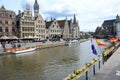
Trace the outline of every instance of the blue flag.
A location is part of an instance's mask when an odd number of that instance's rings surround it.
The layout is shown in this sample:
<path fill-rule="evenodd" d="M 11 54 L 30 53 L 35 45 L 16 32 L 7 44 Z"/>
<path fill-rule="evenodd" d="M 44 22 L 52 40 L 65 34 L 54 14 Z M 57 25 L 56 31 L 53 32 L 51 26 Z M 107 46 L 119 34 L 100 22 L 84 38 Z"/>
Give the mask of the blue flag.
<path fill-rule="evenodd" d="M 92 44 L 92 39 L 91 41 L 92 45 L 91 43 L 92 53 L 95 55 L 97 55 L 97 52 L 93 43 Z"/>

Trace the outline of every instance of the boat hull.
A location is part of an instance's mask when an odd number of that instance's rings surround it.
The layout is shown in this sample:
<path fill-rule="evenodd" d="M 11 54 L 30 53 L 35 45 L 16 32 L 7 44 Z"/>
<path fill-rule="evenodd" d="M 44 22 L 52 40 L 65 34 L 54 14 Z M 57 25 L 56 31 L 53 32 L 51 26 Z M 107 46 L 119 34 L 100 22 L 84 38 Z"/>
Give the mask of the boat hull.
<path fill-rule="evenodd" d="M 31 48 L 23 50 L 17 51 L 13 51 L 12 53 L 16 54 L 29 52 L 36 50 L 35 46 L 34 48 Z"/>

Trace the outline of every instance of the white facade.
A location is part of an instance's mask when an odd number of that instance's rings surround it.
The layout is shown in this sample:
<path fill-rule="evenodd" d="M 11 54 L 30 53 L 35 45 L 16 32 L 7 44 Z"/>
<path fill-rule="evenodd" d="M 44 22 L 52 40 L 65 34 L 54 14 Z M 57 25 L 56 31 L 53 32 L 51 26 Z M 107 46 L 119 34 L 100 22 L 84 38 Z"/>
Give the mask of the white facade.
<path fill-rule="evenodd" d="M 52 21 L 46 23 L 51 25 L 47 26 L 48 28 L 47 33 L 49 38 L 51 39 L 56 36 L 59 36 L 60 37 L 62 33 L 62 31 L 57 21 L 56 20 L 52 20 Z"/>
<path fill-rule="evenodd" d="M 120 36 L 120 22 L 118 23 L 116 23 L 116 36 Z"/>
<path fill-rule="evenodd" d="M 38 16 L 35 21 L 35 36 L 40 40 L 45 40 L 46 38 L 46 27 L 45 22 L 41 15 L 38 15 Z"/>
<path fill-rule="evenodd" d="M 117 14 L 116 19 L 116 36 L 120 36 L 120 18 Z"/>

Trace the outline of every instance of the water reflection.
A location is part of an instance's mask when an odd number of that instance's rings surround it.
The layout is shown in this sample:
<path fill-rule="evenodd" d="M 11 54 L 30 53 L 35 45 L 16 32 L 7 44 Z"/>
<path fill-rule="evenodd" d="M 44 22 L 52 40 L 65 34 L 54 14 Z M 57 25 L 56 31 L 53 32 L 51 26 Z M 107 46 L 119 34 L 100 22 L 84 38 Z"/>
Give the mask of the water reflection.
<path fill-rule="evenodd" d="M 87 41 L 77 45 L 72 45 L 71 47 L 65 46 L 57 47 L 53 48 L 49 48 L 40 50 L 34 51 L 30 53 L 20 54 L 14 55 L 0 56 L 0 79 L 3 80 L 61 80 L 67 76 L 68 74 L 72 73 L 74 69 L 79 69 L 87 63 L 88 63 L 96 56 L 91 53 L 91 46 L 90 41 Z M 99 50 L 98 48 L 98 53 L 101 54 Z M 95 45 L 96 47 L 98 46 L 96 45 Z"/>

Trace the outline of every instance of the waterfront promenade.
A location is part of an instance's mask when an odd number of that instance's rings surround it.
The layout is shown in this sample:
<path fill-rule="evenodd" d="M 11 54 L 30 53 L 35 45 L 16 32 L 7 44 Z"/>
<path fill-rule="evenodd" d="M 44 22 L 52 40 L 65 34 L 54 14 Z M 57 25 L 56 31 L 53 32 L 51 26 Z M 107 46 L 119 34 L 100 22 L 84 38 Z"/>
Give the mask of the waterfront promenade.
<path fill-rule="evenodd" d="M 113 53 L 113 55 L 109 58 L 107 62 L 105 62 L 105 63 L 97 73 L 96 71 L 96 74 L 89 80 L 120 80 L 120 46 L 117 51 Z"/>

